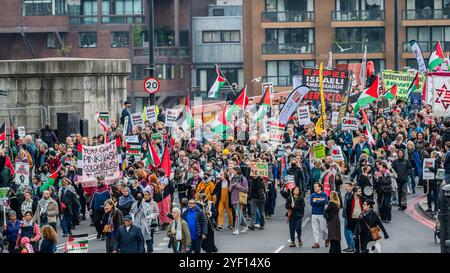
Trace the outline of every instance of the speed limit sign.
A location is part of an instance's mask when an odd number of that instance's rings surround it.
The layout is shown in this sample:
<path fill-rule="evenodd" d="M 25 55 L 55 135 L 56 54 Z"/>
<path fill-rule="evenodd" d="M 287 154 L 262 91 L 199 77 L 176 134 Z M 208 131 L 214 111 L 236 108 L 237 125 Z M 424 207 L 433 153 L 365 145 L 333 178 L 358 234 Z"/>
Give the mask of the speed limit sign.
<path fill-rule="evenodd" d="M 154 77 L 148 77 L 144 82 L 144 89 L 147 93 L 152 94 L 153 94 L 159 91 L 160 89 L 160 81 Z"/>

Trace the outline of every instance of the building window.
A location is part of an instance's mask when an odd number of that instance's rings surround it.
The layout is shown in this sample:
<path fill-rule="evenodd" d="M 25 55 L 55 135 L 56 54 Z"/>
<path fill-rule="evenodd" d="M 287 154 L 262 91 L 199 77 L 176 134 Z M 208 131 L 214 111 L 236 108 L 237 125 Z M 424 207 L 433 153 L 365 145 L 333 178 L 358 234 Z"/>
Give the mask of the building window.
<path fill-rule="evenodd" d="M 62 15 L 66 14 L 66 0 L 24 0 L 24 16 L 43 16 L 58 15 Z"/>
<path fill-rule="evenodd" d="M 114 48 L 125 48 L 129 46 L 129 32 L 111 32 L 111 47 Z"/>
<path fill-rule="evenodd" d="M 383 59 L 371 59 L 372 62 L 373 60 L 375 72 L 376 74 L 380 74 L 382 71 L 386 69 L 385 60 Z M 359 59 L 354 59 L 356 60 L 349 59 L 351 60 L 336 60 L 336 64 L 338 65 L 343 64 L 361 63 L 361 60 Z"/>
<path fill-rule="evenodd" d="M 312 9 L 314 5 L 312 0 L 266 0 L 266 11 L 271 12 L 286 12 L 301 11 L 305 11 L 309 8 Z"/>
<path fill-rule="evenodd" d="M 146 69 L 147 65 L 141 64 L 136 64 L 132 65 L 132 79 L 137 80 L 141 80 L 145 79 L 148 73 Z"/>
<path fill-rule="evenodd" d="M 203 31 L 202 35 L 203 39 L 203 43 L 240 43 L 240 30 L 231 30 L 229 31 Z"/>
<path fill-rule="evenodd" d="M 175 78 L 175 65 L 173 64 L 159 64 L 155 66 L 155 73 L 157 78 L 163 80 L 174 80 Z"/>
<path fill-rule="evenodd" d="M 292 75 L 301 75 L 303 68 L 307 67 L 310 68 L 315 68 L 315 63 L 314 59 L 309 61 L 266 61 L 266 80 L 273 83 L 276 86 L 287 86 L 291 85 L 292 81 Z"/>
<path fill-rule="evenodd" d="M 294 28 L 292 29 L 266 29 L 266 43 L 271 44 L 310 44 L 314 43 L 314 29 L 307 29 L 309 28 L 299 29 Z"/>
<path fill-rule="evenodd" d="M 440 41 L 444 51 L 450 50 L 450 27 L 446 26 L 434 26 L 432 27 L 407 27 L 406 31 L 406 35 L 407 41 L 412 40 L 416 40 L 420 46 L 423 51 L 432 51 L 437 42 Z"/>
<path fill-rule="evenodd" d="M 213 9 L 213 16 L 224 16 L 224 9 Z"/>
<path fill-rule="evenodd" d="M 60 48 L 60 45 L 57 37 L 55 33 L 48 33 L 46 34 L 47 48 L 54 48 L 52 49 Z M 63 44 L 65 44 L 65 33 L 59 33 L 59 35 L 61 39 Z"/>
<path fill-rule="evenodd" d="M 180 64 L 180 79 L 183 80 L 184 78 L 184 64 Z"/>
<path fill-rule="evenodd" d="M 97 47 L 97 33 L 95 32 L 80 32 L 79 35 L 79 47 L 84 48 L 93 48 Z"/>

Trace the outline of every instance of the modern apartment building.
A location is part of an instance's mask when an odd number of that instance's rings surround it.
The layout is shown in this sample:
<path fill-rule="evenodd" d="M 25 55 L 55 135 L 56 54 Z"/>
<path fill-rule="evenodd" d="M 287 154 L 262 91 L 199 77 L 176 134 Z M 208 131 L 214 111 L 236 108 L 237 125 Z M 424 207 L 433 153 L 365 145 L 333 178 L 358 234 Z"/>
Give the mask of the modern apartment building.
<path fill-rule="evenodd" d="M 148 15 L 148 0 L 2 0 L 0 12 L 0 59 L 22 59 L 64 56 L 86 58 L 119 58 L 130 59 L 132 63 L 132 71 L 128 81 L 128 98 L 136 109 L 141 109 L 147 101 L 148 94 L 143 91 L 143 81 L 148 75 L 148 35 L 147 31 Z M 213 0 L 154 0 L 155 6 L 156 75 L 161 81 L 161 90 L 156 96 L 157 103 L 168 105 L 178 102 L 191 86 L 192 44 L 191 17 L 196 16 L 208 16 L 208 4 L 217 2 Z"/>
<path fill-rule="evenodd" d="M 374 61 L 377 72 L 383 69 L 395 69 L 396 50 L 399 57 L 399 67 L 409 66 L 413 67 L 417 66 L 414 56 L 409 50 L 408 41 L 414 39 L 420 43 L 426 59 L 436 42 L 440 40 L 445 50 L 450 50 L 450 0 L 398 0 L 398 7 L 397 11 L 398 25 L 395 27 L 395 0 L 249 0 L 243 2 L 244 30 L 244 75 L 245 83 L 262 76 L 262 82 L 272 82 L 275 86 L 275 91 L 286 91 L 292 88 L 292 76 L 300 72 L 303 67 L 313 67 L 323 62 L 326 66 L 330 51 L 332 52 L 334 65 L 361 62 L 365 46 L 367 46 L 367 59 Z M 255 83 L 250 90 L 252 94 L 259 95 L 261 88 Z M 396 28 L 398 32 L 398 44 L 394 43 Z"/>

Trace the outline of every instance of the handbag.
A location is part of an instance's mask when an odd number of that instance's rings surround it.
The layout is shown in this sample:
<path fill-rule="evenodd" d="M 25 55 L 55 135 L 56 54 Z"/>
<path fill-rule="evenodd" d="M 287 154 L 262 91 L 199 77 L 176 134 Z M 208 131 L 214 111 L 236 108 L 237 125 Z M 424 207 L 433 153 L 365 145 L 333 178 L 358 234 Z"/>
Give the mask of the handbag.
<path fill-rule="evenodd" d="M 248 194 L 244 192 L 239 192 L 239 203 L 244 205 L 248 204 L 247 203 Z"/>
<path fill-rule="evenodd" d="M 158 219 L 158 217 L 155 217 L 157 218 L 151 220 L 150 227 L 151 228 L 155 228 L 159 226 Z"/>
<path fill-rule="evenodd" d="M 103 228 L 103 233 L 111 233 L 112 231 L 112 225 L 106 224 Z"/>
<path fill-rule="evenodd" d="M 373 241 L 377 241 L 377 240 L 381 239 L 381 233 L 380 235 L 381 230 L 378 226 L 371 228 L 370 227 L 365 220 L 365 223 L 371 234 L 372 239 Z"/>

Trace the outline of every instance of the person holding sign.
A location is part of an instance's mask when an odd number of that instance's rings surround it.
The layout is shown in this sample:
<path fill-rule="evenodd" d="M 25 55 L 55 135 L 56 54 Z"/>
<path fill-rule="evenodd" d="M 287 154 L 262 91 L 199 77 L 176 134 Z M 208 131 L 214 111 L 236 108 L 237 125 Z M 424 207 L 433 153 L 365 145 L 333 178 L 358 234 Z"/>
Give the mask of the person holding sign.
<path fill-rule="evenodd" d="M 427 180 L 427 203 L 428 207 L 427 212 L 432 212 L 432 211 L 436 214 L 438 211 L 439 207 L 438 200 L 439 202 L 438 195 L 438 180 L 434 179 L 429 179 L 431 180 Z M 437 171 L 440 167 L 441 169 L 442 161 L 440 157 L 439 157 L 437 152 L 433 151 L 431 154 L 431 159 L 435 159 L 434 166 L 429 167 L 428 170 L 433 173 L 434 173 L 434 177 L 436 178 Z M 432 208 L 432 204 L 434 204 L 434 211 Z"/>

